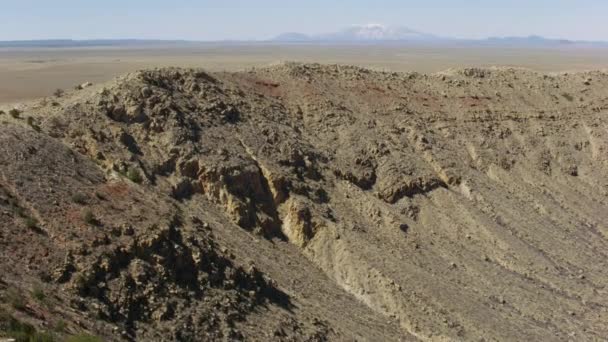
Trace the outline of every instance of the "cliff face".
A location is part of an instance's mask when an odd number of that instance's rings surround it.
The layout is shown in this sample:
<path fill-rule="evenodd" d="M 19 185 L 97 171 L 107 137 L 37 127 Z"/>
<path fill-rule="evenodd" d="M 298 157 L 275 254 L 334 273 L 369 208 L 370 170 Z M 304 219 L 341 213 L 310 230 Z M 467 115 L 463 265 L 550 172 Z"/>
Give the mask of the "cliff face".
<path fill-rule="evenodd" d="M 600 339 L 608 334 L 607 260 L 608 234 L 608 73 L 545 75 L 517 69 L 465 69 L 431 75 L 383 73 L 353 67 L 289 64 L 247 72 L 210 74 L 200 70 L 160 69 L 129 74 L 117 80 L 25 106 L 18 116 L 4 114 L 0 128 L 0 245 L 0 291 L 4 321 L 19 320 L 46 331 L 63 321 L 61 336 L 86 331 L 111 340 L 479 340 Z"/>

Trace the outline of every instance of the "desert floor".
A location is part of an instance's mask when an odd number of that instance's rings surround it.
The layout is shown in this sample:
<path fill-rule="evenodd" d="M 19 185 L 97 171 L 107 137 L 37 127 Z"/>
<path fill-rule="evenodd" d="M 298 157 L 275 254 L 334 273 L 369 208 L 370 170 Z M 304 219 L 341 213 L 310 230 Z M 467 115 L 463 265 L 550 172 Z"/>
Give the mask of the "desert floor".
<path fill-rule="evenodd" d="M 224 44 L 201 44 L 184 46 L 132 48 L 108 47 L 104 48 L 22 49 L 0 49 L 0 103 L 13 103 L 51 95 L 56 88 L 68 89 L 85 82 L 101 83 L 121 74 L 145 68 L 170 66 L 191 67 L 200 67 L 213 71 L 231 71 L 264 66 L 286 60 L 308 62 L 349 64 L 384 70 L 401 71 L 436 72 L 455 67 L 513 66 L 527 68 L 543 72 L 564 72 L 608 68 L 608 49 L 592 48 L 525 48 L 463 47 L 353 46 L 256 44 L 252 45 Z"/>

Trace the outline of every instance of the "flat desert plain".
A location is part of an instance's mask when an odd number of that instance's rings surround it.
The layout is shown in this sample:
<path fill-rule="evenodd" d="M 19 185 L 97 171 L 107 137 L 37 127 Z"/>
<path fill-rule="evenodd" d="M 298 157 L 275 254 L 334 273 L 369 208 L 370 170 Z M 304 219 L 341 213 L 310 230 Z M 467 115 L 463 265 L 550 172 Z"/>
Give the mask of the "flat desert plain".
<path fill-rule="evenodd" d="M 236 71 L 256 67 L 261 67 L 282 61 L 292 61 L 345 64 L 362 66 L 374 69 L 397 71 L 414 71 L 426 73 L 436 72 L 451 68 L 498 66 L 521 67 L 548 73 L 604 69 L 608 68 L 608 48 L 585 48 L 568 46 L 544 48 L 531 48 L 432 46 L 356 45 L 260 44 L 191 44 L 180 46 L 149 46 L 136 48 L 122 47 L 84 48 L 0 48 L 0 103 L 14 103 L 51 95 L 56 88 L 68 89 L 85 82 L 101 83 L 107 81 L 118 75 L 146 68 L 173 66 L 205 68 L 210 71 Z"/>

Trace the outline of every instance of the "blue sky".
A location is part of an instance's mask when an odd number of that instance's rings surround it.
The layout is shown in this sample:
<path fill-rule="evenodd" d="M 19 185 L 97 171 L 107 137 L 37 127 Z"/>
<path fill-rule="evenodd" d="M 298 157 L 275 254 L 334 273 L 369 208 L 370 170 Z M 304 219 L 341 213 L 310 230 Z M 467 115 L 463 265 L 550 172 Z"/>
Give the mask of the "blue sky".
<path fill-rule="evenodd" d="M 380 23 L 387 25 L 405 26 L 421 31 L 450 37 L 473 38 L 514 35 L 523 36 L 534 34 L 557 38 L 596 40 L 608 40 L 608 0 L 400 0 L 298 0 L 294 1 L 284 0 L 173 0 L 169 1 L 153 0 L 1 0 L 0 5 L 0 40 L 64 38 L 80 39 L 97 38 L 141 38 L 211 40 L 232 39 L 265 39 L 284 32 L 322 33 L 336 31 L 352 24 Z"/>

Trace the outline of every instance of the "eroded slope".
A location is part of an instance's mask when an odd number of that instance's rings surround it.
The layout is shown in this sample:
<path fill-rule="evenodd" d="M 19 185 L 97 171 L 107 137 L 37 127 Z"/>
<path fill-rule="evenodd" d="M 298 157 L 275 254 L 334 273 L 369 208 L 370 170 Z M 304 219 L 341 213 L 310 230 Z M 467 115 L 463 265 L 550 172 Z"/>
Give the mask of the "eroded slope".
<path fill-rule="evenodd" d="M 606 280 L 608 165 L 607 151 L 608 75 L 598 72 L 547 76 L 519 69 L 466 69 L 433 75 L 381 73 L 353 67 L 286 64 L 248 72 L 210 74 L 197 70 L 163 69 L 128 74 L 112 83 L 70 93 L 65 97 L 27 107 L 20 117 L 32 116 L 29 120 L 10 118 L 3 125 L 2 186 L 8 206 L 23 208 L 3 217 L 5 288 L 25 288 L 41 280 L 67 299 L 62 312 L 90 312 L 86 329 L 111 338 L 221 339 L 332 340 L 600 340 L 608 334 Z M 16 261 L 48 268 L 63 265 L 56 276 L 43 277 L 34 269 L 10 267 Z M 17 216 L 36 218 L 35 230 L 30 222 Z M 38 324 L 51 318 L 36 317 Z"/>

